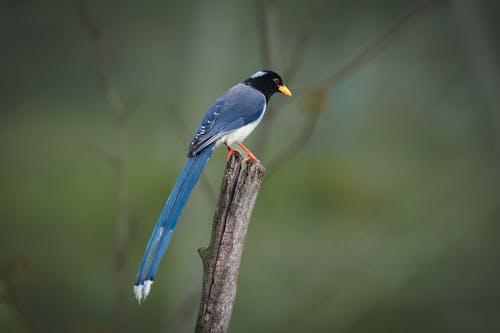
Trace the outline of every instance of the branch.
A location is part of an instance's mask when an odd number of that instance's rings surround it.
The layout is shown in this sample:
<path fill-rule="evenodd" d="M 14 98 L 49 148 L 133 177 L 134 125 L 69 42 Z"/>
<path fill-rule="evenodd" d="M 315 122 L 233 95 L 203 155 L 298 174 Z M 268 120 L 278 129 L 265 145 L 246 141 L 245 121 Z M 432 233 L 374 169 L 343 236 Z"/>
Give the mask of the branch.
<path fill-rule="evenodd" d="M 114 330 L 118 332 L 123 331 L 125 324 L 125 298 L 127 294 L 127 253 L 130 230 L 130 219 L 125 157 L 127 144 L 127 131 L 126 127 L 127 117 L 133 113 L 136 108 L 138 99 L 134 99 L 127 107 L 123 105 L 122 100 L 115 85 L 112 77 L 109 54 L 99 28 L 90 15 L 83 0 L 76 0 L 76 9 L 80 23 L 88 34 L 96 55 L 98 68 L 98 74 L 102 84 L 109 111 L 113 117 L 114 127 L 115 143 L 112 161 L 116 187 L 116 225 L 115 276 L 114 282 L 116 290 L 114 304 Z"/>
<path fill-rule="evenodd" d="M 307 118 L 303 123 L 303 127 L 298 136 L 294 140 L 290 140 L 286 149 L 275 157 L 269 164 L 268 178 L 276 171 L 292 160 L 295 156 L 299 154 L 309 141 L 318 123 L 319 118 L 322 113 L 324 113 L 327 108 L 327 90 L 321 87 L 317 88 L 319 89 L 309 91 L 306 96 L 302 99 L 301 111 Z"/>
<path fill-rule="evenodd" d="M 269 27 L 269 20 L 268 16 L 269 8 L 269 3 L 265 0 L 255 0 L 256 11 L 257 25 L 258 30 L 260 47 L 261 57 L 261 63 L 264 69 L 270 69 L 272 66 L 271 46 Z"/>
<path fill-rule="evenodd" d="M 290 54 L 290 58 L 289 63 L 284 73 L 283 77 L 287 83 L 291 83 L 303 59 L 304 54 L 308 46 L 313 35 L 313 29 L 322 14 L 325 13 L 324 8 L 328 1 L 323 0 L 318 3 L 312 6 L 311 10 L 301 21 L 303 22 L 301 30 L 298 34 L 297 33 L 298 37 L 293 48 L 293 50 Z"/>
<path fill-rule="evenodd" d="M 389 30 L 369 45 L 361 52 L 351 59 L 349 63 L 325 79 L 321 84 L 326 87 L 330 87 L 339 82 L 352 72 L 358 69 L 367 62 L 379 54 L 384 49 L 393 43 L 405 29 L 413 23 L 417 21 L 431 11 L 437 5 L 448 2 L 448 0 L 429 0 L 424 2 L 406 15 Z"/>
<path fill-rule="evenodd" d="M 283 74 L 283 78 L 286 80 L 287 84 L 291 83 L 303 59 L 304 54 L 311 39 L 313 32 L 314 25 L 318 22 L 318 19 L 324 11 L 325 0 L 323 0 L 312 6 L 311 10 L 306 14 L 302 20 L 303 24 L 290 56 L 289 64 Z M 275 108 L 271 105 L 269 105 L 266 112 L 266 121 L 260 125 L 261 129 L 261 133 L 255 145 L 254 150 L 260 153 L 264 150 L 264 147 L 268 140 L 275 116 Z M 266 57 L 271 58 L 270 51 L 267 45 L 269 42 L 269 33 L 265 34 L 269 30 L 267 21 L 264 12 L 257 10 L 260 36 L 260 46 L 262 61 L 264 65 Z M 262 5 L 262 0 L 255 2 Z"/>
<path fill-rule="evenodd" d="M 226 332 L 228 328 L 236 293 L 238 271 L 245 238 L 249 223 L 251 214 L 265 171 L 264 167 L 252 160 L 248 161 L 246 169 L 240 174 L 242 166 L 242 156 L 238 153 L 233 153 L 227 164 L 216 209 L 211 239 L 209 247 L 198 250 L 202 259 L 204 271 L 202 295 L 195 332 L 199 333 L 212 332 Z"/>
<path fill-rule="evenodd" d="M 298 137 L 274 160 L 270 163 L 270 170 L 275 172 L 281 167 L 286 164 L 302 150 L 306 145 L 314 132 L 320 112 L 324 112 L 325 106 L 318 108 L 315 104 L 321 105 L 325 103 L 327 98 L 327 90 L 347 77 L 375 57 L 383 50 L 392 44 L 408 26 L 425 16 L 439 5 L 445 4 L 450 0 L 429 0 L 424 2 L 407 14 L 388 31 L 370 44 L 363 50 L 355 56 L 345 65 L 325 79 L 311 87 L 295 92 L 295 96 L 300 96 L 305 101 L 303 111 L 309 113 L 307 121 L 304 123 L 303 128 Z M 300 62 L 301 56 L 299 47 L 301 43 L 307 44 L 309 30 L 305 29 L 302 36 L 298 40 L 296 50 L 292 59 L 299 59 L 292 61 L 296 69 Z M 271 116 L 275 116 L 275 112 L 269 114 L 260 139 L 262 145 L 266 141 L 269 132 Z M 317 11 L 311 11 L 311 17 L 318 15 Z M 290 66 L 290 73 L 295 74 Z M 312 108 L 306 107 L 311 104 Z M 317 8 L 321 9 L 320 4 Z"/>
<path fill-rule="evenodd" d="M 111 75 L 109 53 L 102 39 L 102 35 L 100 29 L 90 16 L 83 0 L 76 1 L 77 12 L 80 23 L 85 29 L 89 36 L 96 54 L 96 56 L 98 63 L 98 74 L 102 84 L 104 92 L 110 111 L 114 117 L 116 122 L 122 122 L 124 119 L 123 105 Z"/>

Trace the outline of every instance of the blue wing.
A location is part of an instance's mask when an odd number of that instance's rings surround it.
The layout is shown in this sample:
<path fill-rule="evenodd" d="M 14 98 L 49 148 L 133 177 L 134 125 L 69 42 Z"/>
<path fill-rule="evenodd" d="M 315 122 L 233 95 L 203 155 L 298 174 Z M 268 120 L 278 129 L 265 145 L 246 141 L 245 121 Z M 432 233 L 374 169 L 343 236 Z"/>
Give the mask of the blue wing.
<path fill-rule="evenodd" d="M 230 89 L 210 106 L 195 134 L 189 148 L 188 156 L 194 156 L 210 144 L 215 143 L 225 135 L 246 125 L 255 121 L 261 116 L 264 111 L 266 103 L 265 96 L 257 90 L 244 84 L 240 83 Z"/>

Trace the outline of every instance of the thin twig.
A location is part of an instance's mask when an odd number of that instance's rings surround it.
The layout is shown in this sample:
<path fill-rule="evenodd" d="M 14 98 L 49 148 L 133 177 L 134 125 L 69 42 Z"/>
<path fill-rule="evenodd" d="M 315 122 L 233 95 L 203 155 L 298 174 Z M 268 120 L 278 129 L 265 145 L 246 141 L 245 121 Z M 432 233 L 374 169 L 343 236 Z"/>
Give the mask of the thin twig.
<path fill-rule="evenodd" d="M 303 123 L 303 127 L 301 132 L 295 139 L 288 143 L 287 148 L 269 163 L 269 170 L 267 179 L 278 170 L 289 162 L 307 145 L 318 123 L 320 115 L 326 110 L 327 98 L 327 90 L 319 88 L 315 91 L 312 91 L 304 101 L 302 107 L 302 112 L 307 118 Z"/>
<path fill-rule="evenodd" d="M 271 35 L 269 29 L 269 14 L 268 1 L 264 0 L 255 0 L 255 8 L 256 22 L 258 31 L 259 49 L 260 50 L 261 66 L 264 69 L 271 69 L 272 67 Z M 263 124 L 261 130 L 263 135 L 258 138 L 254 149 L 257 153 L 261 153 L 265 144 L 267 137 L 269 125 L 265 125 L 268 121 L 269 115 L 273 113 L 273 108 L 268 105 L 266 115 L 266 120 Z"/>
<path fill-rule="evenodd" d="M 261 63 L 264 69 L 268 69 L 272 68 L 272 60 L 270 35 L 269 26 L 269 14 L 268 1 L 264 0 L 255 0 L 256 16 L 257 22 L 257 26 L 259 38 L 260 49 L 261 59 Z"/>
<path fill-rule="evenodd" d="M 304 98 L 309 98 L 309 96 L 319 90 L 327 90 L 344 79 L 379 54 L 384 49 L 393 43 L 407 27 L 423 17 L 437 7 L 437 5 L 448 3 L 448 0 L 429 0 L 414 9 L 405 16 L 388 31 L 369 45 L 353 58 L 344 66 L 325 79 L 311 87 L 294 92 L 294 96 L 300 95 Z M 317 118 L 313 119 L 309 118 L 305 124 L 301 133 L 298 138 L 291 143 L 278 158 L 270 164 L 270 171 L 275 172 L 281 167 L 294 157 L 304 148 L 311 137 L 317 123 Z"/>
<path fill-rule="evenodd" d="M 351 59 L 350 62 L 318 84 L 327 87 L 331 87 L 341 81 L 350 74 L 358 69 L 363 65 L 376 56 L 395 41 L 406 28 L 420 19 L 427 14 L 438 5 L 448 2 L 447 0 L 428 0 L 415 8 L 398 22 L 389 30 L 384 34 L 370 44 L 362 51 Z"/>
<path fill-rule="evenodd" d="M 319 115 L 310 115 L 303 124 L 303 128 L 299 136 L 277 157 L 269 163 L 269 170 L 272 171 L 268 173 L 268 179 L 278 170 L 287 164 L 300 153 L 302 149 L 298 148 L 304 146 L 305 146 L 310 139 L 315 129 L 319 119 Z"/>
<path fill-rule="evenodd" d="M 299 69 L 305 52 L 313 34 L 313 29 L 323 11 L 324 7 L 327 2 L 326 0 L 323 0 L 318 3 L 314 5 L 312 9 L 302 21 L 303 22 L 301 30 L 298 35 L 298 37 L 293 48 L 293 50 L 290 54 L 290 58 L 289 63 L 283 75 L 287 82 L 288 83 L 292 82 L 298 69 Z"/>
<path fill-rule="evenodd" d="M 284 72 L 283 77 L 289 85 L 292 81 L 299 67 L 312 35 L 313 28 L 319 17 L 326 2 L 323 0 L 315 5 L 302 21 L 304 22 L 300 33 L 299 34 L 292 52 L 289 64 Z M 261 153 L 263 150 L 265 145 L 268 140 L 275 116 L 275 107 L 269 106 L 266 112 L 266 119 L 261 126 L 260 133 L 255 146 L 255 151 Z M 262 41 L 266 38 L 265 34 L 260 38 L 262 46 Z M 265 52 L 261 47 L 261 53 Z M 260 30 L 265 30 L 261 26 Z"/>
<path fill-rule="evenodd" d="M 98 74 L 101 81 L 107 102 L 108 102 L 109 110 L 115 118 L 115 120 L 119 122 L 123 121 L 123 105 L 112 78 L 110 67 L 109 53 L 102 39 L 102 34 L 99 28 L 90 16 L 83 0 L 76 1 L 77 8 L 77 12 L 80 23 L 85 29 L 89 35 L 91 41 L 95 50 L 98 63 Z"/>
<path fill-rule="evenodd" d="M 114 305 L 114 330 L 120 332 L 124 330 L 125 316 L 125 311 L 124 307 L 128 284 L 126 275 L 127 261 L 126 262 L 129 237 L 130 221 L 128 201 L 128 192 L 127 188 L 125 159 L 127 142 L 127 134 L 126 125 L 127 117 L 135 108 L 131 106 L 126 110 L 112 78 L 110 63 L 109 53 L 103 41 L 101 31 L 89 14 L 84 2 L 80 0 L 76 2 L 77 13 L 81 24 L 85 29 L 89 36 L 96 54 L 98 65 L 98 75 L 101 81 L 109 111 L 113 117 L 115 128 L 115 141 L 113 166 L 116 188 L 116 224 L 117 232 L 115 256 L 115 281 L 116 289 Z"/>

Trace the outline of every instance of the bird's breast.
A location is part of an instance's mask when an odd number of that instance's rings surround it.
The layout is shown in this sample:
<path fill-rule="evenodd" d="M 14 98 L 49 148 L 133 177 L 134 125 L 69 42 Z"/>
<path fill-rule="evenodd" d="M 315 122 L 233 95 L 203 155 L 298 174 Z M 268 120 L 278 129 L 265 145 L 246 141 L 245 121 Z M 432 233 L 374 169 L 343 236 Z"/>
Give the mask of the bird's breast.
<path fill-rule="evenodd" d="M 257 126 L 259 123 L 261 118 L 260 118 L 255 121 L 237 129 L 227 134 L 217 141 L 217 144 L 226 143 L 224 144 L 230 145 L 243 142 L 253 131 Z"/>

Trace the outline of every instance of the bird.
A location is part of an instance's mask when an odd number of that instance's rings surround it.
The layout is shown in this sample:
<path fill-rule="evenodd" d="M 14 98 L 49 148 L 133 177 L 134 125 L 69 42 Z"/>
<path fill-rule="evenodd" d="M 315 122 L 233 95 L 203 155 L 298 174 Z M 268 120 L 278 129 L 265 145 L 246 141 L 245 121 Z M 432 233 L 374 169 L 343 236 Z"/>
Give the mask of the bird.
<path fill-rule="evenodd" d="M 291 91 L 287 88 L 279 74 L 270 70 L 259 70 L 242 82 L 236 84 L 219 97 L 209 108 L 197 129 L 190 143 L 187 155 L 187 161 L 170 194 L 149 240 L 142 260 L 139 266 L 133 289 L 135 297 L 139 304 L 149 295 L 159 264 L 166 250 L 180 215 L 201 173 L 215 148 L 223 143 L 228 150 L 228 158 L 237 150 L 231 146 L 236 143 L 247 155 L 242 162 L 246 162 L 250 159 L 260 162 L 250 150 L 242 143 L 246 138 L 257 126 L 264 116 L 267 104 L 274 93 L 279 92 L 287 96 L 292 96 Z"/>

